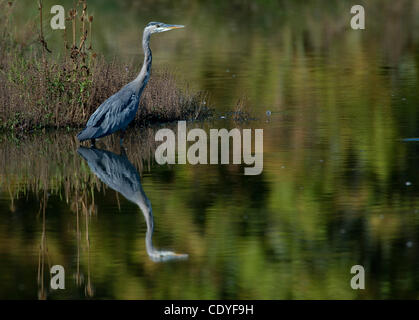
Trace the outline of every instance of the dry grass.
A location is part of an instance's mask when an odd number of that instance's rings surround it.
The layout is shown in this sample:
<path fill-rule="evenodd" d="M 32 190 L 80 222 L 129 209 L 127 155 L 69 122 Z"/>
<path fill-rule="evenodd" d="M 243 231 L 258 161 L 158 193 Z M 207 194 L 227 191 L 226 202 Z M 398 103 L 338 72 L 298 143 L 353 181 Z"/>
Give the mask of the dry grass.
<path fill-rule="evenodd" d="M 65 43 L 67 54 L 57 61 L 52 56 L 43 36 L 42 25 L 42 1 L 39 2 L 40 24 L 38 37 L 40 45 L 35 46 L 27 46 L 17 41 L 15 35 L 10 31 L 9 20 L 13 6 L 4 1 L 0 1 L 0 18 L 2 30 L 0 34 L 0 130 L 12 130 L 25 131 L 49 127 L 60 128 L 81 127 L 86 123 L 89 117 L 101 103 L 135 77 L 141 66 L 128 65 L 114 61 L 109 62 L 94 52 L 88 38 L 93 18 L 87 14 L 87 1 L 79 1 L 74 9 L 70 11 L 66 24 L 71 24 L 72 36 L 72 45 Z M 165 122 L 178 120 L 203 119 L 212 116 L 212 110 L 207 107 L 205 94 L 180 89 L 177 85 L 174 76 L 167 72 L 153 74 L 140 102 L 140 109 L 134 123 L 142 125 L 152 122 Z M 80 25 L 79 37 L 77 33 L 76 25 Z"/>
<path fill-rule="evenodd" d="M 246 122 L 250 120 L 250 114 L 248 110 L 248 103 L 247 98 L 248 97 L 244 96 L 238 100 L 234 109 L 231 114 L 231 118 L 236 122 Z"/>

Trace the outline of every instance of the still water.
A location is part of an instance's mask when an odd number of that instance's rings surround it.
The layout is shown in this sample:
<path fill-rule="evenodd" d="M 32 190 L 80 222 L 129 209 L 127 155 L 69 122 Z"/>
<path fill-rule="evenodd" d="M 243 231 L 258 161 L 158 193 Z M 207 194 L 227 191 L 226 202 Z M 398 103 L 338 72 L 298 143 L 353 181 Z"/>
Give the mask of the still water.
<path fill-rule="evenodd" d="M 130 131 L 125 142 L 126 154 L 119 147 L 117 137 L 104 138 L 98 145 L 98 150 L 80 149 L 73 131 L 20 136 L 9 134 L 0 137 L 0 298 L 5 299 L 324 299 L 419 298 L 419 142 L 402 140 L 419 136 L 419 5 L 418 1 L 361 1 L 367 12 L 366 31 L 354 31 L 349 28 L 351 2 L 347 1 L 296 1 L 227 3 L 220 1 L 142 2 L 90 1 L 96 24 L 95 49 L 117 59 L 141 59 L 139 38 L 142 27 L 149 21 L 185 24 L 188 28 L 154 37 L 152 43 L 154 68 L 168 68 L 196 89 L 209 91 L 212 105 L 221 113 L 232 109 L 238 99 L 246 96 L 249 110 L 256 120 L 235 124 L 228 119 L 188 124 L 188 128 L 264 128 L 264 170 L 259 176 L 243 176 L 244 165 L 159 165 L 154 161 L 155 133 L 161 126 Z M 65 267 L 65 290 L 51 290 L 49 270 L 54 264 Z M 365 290 L 353 290 L 350 285 L 352 265 L 362 265 L 365 269 Z M 15 19 L 17 25 L 36 15 L 36 8 L 24 7 Z M 51 32 L 48 36 L 52 47 L 57 36 Z"/>

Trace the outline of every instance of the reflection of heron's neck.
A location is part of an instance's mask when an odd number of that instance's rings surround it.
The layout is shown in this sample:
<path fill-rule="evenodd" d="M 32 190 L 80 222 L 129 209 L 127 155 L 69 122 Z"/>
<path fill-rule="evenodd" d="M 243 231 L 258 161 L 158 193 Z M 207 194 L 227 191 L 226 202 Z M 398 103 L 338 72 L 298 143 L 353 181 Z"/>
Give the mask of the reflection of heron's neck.
<path fill-rule="evenodd" d="M 139 192 L 136 197 L 136 201 L 135 202 L 139 207 L 143 214 L 147 225 L 147 230 L 145 239 L 146 245 L 146 250 L 149 257 L 154 261 L 165 261 L 173 259 L 183 259 L 189 256 L 186 254 L 178 254 L 172 251 L 160 250 L 155 249 L 152 242 L 152 238 L 154 227 L 154 221 L 152 211 L 151 204 L 145 194 Z"/>
<path fill-rule="evenodd" d="M 144 195 L 143 194 L 139 194 L 138 199 L 136 202 L 143 214 L 146 222 L 147 230 L 145 239 L 146 245 L 146 250 L 148 255 L 152 258 L 157 257 L 160 255 L 160 251 L 155 249 L 152 242 L 152 238 L 154 227 L 154 220 L 152 212 L 151 204 L 147 198 L 144 199 Z"/>
<path fill-rule="evenodd" d="M 146 250 L 148 255 L 151 256 L 158 254 L 158 250 L 155 249 L 152 243 L 152 238 L 154 227 L 154 219 L 153 217 L 151 205 L 143 202 L 136 203 L 140 208 L 144 216 L 146 223 L 147 229 L 145 241 L 146 243 Z"/>

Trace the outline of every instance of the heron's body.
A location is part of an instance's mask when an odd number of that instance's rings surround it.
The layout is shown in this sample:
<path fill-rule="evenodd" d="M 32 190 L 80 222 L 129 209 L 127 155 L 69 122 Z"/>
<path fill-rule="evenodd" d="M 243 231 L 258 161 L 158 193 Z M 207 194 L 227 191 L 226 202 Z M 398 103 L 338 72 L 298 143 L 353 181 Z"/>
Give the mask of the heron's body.
<path fill-rule="evenodd" d="M 152 33 L 161 32 L 183 27 L 178 25 L 168 25 L 156 22 L 150 22 L 144 30 L 142 44 L 144 52 L 144 62 L 141 70 L 136 79 L 126 85 L 116 93 L 103 102 L 91 116 L 88 121 L 85 128 L 77 135 L 79 141 L 90 140 L 94 143 L 94 139 L 100 138 L 118 131 L 124 132 L 130 122 L 134 119 L 138 109 L 141 96 L 147 84 L 151 74 L 152 58 L 152 53 L 150 47 L 150 38 Z"/>
<path fill-rule="evenodd" d="M 189 256 L 186 254 L 178 254 L 172 251 L 158 250 L 153 246 L 152 237 L 154 227 L 152 209 L 151 204 L 142 187 L 140 177 L 136 169 L 130 162 L 125 155 L 117 155 L 109 151 L 92 148 L 79 147 L 77 151 L 87 162 L 92 172 L 104 183 L 114 190 L 122 194 L 125 198 L 134 203 L 139 207 L 143 214 L 147 224 L 146 243 L 146 252 L 153 261 L 159 262 L 177 259 L 184 259 Z"/>

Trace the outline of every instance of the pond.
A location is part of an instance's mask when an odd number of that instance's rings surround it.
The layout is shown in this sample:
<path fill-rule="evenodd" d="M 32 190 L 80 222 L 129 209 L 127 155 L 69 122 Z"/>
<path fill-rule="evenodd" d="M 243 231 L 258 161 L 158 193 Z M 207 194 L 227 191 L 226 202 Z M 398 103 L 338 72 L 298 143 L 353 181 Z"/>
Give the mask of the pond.
<path fill-rule="evenodd" d="M 245 164 L 194 165 L 182 164 L 160 165 L 155 161 L 156 133 L 160 128 L 176 128 L 176 123 L 129 129 L 122 150 L 117 135 L 100 139 L 95 150 L 80 146 L 75 137 L 77 131 L 47 131 L 30 135 L 1 134 L 0 142 L 0 299 L 362 299 L 419 298 L 419 142 L 402 140 L 419 137 L 419 5 L 417 1 L 360 1 L 366 9 L 366 30 L 351 30 L 351 1 L 282 1 L 276 2 L 170 1 L 91 1 L 89 8 L 95 17 L 94 48 L 108 57 L 141 63 L 140 38 L 142 29 L 150 20 L 186 25 L 185 29 L 152 36 L 153 68 L 173 71 L 193 89 L 208 91 L 213 106 L 222 117 L 208 121 L 187 123 L 188 129 L 263 129 L 263 172 L 259 175 L 243 175 Z M 246 122 L 234 122 L 227 116 L 240 98 L 245 100 L 253 119 Z M 65 270 L 65 290 L 53 290 L 50 286 L 50 267 L 61 264 Z M 353 290 L 350 286 L 354 264 L 365 267 L 365 290 Z M 37 16 L 36 8 L 20 6 L 14 22 L 17 26 Z M 60 34 L 49 31 L 46 35 L 52 49 L 58 48 Z M 57 1 L 44 1 L 46 9 Z"/>

